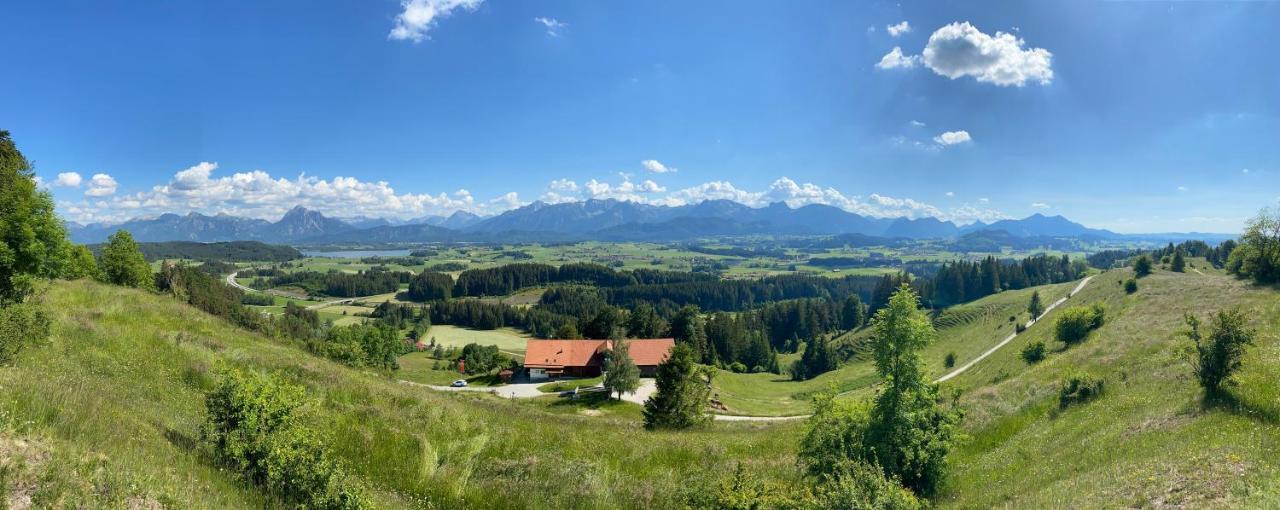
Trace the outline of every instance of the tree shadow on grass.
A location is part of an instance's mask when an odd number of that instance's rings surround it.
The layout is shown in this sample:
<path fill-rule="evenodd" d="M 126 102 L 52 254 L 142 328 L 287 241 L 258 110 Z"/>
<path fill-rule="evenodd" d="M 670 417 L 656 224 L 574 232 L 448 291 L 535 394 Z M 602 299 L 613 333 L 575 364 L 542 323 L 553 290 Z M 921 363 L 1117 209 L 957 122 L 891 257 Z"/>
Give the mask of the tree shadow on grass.
<path fill-rule="evenodd" d="M 596 392 L 581 392 L 575 397 L 570 396 L 571 392 L 563 392 L 559 397 L 552 405 L 558 407 L 575 407 L 587 409 L 606 409 L 619 406 L 625 406 L 627 402 L 614 399 L 606 392 L 598 391 Z"/>
<path fill-rule="evenodd" d="M 1201 399 L 1201 408 L 1207 411 L 1219 411 L 1251 419 L 1271 425 L 1280 425 L 1280 410 L 1274 407 L 1253 402 L 1236 394 L 1229 389 L 1222 389 L 1215 393 L 1205 393 Z"/>
<path fill-rule="evenodd" d="M 162 427 L 163 431 L 163 435 L 168 442 L 180 450 L 185 451 L 197 451 L 200 445 L 196 439 L 184 433 L 168 427 Z"/>

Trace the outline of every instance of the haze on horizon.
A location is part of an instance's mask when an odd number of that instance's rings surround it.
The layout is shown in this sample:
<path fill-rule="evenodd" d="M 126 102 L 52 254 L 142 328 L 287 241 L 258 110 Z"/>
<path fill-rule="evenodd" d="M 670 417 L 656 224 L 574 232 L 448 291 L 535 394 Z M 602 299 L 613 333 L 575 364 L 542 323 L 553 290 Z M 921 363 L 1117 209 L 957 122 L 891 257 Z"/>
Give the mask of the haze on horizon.
<path fill-rule="evenodd" d="M 10 71 L 0 83 L 0 120 L 31 159 L 64 218 L 77 222 L 117 221 L 169 212 L 223 213 L 275 220 L 297 204 L 338 217 L 412 218 L 463 210 L 488 215 L 531 203 L 610 198 L 670 206 L 724 198 L 750 205 L 822 203 L 867 216 L 936 217 L 962 224 L 1043 213 L 1118 232 L 1239 232 L 1246 219 L 1280 199 L 1280 63 L 1269 53 L 1280 44 L 1280 3 L 1004 2 L 975 5 L 722 2 L 618 4 L 479 0 L 390 0 L 375 2 L 312 2 L 303 7 L 240 2 L 182 4 L 102 2 L 71 7 L 61 0 L 0 6 L 7 25 L 0 43 L 12 49 Z"/>

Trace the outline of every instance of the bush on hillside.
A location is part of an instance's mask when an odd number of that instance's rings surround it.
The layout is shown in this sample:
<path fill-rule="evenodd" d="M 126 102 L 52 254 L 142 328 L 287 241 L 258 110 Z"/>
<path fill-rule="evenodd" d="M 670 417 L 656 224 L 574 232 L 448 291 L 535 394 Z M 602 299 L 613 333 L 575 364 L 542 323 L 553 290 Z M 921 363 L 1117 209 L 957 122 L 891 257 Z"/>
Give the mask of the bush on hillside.
<path fill-rule="evenodd" d="M 1189 314 L 1184 317 L 1190 329 L 1184 333 L 1194 343 L 1184 354 L 1190 363 L 1200 384 L 1211 397 L 1219 394 L 1224 384 L 1230 384 L 1232 375 L 1241 367 L 1246 345 L 1252 344 L 1257 331 L 1247 326 L 1248 318 L 1239 308 L 1210 314 L 1210 331 L 1206 339 L 1200 330 L 1201 321 L 1196 317 Z"/>
<path fill-rule="evenodd" d="M 1135 259 L 1133 265 L 1133 269 L 1136 276 L 1140 278 L 1149 275 L 1152 271 L 1153 262 L 1149 255 L 1142 255 Z"/>
<path fill-rule="evenodd" d="M 201 429 L 201 438 L 213 457 L 239 475 L 247 482 L 264 488 L 271 496 L 298 508 L 335 509 L 357 509 L 369 506 L 315 431 L 301 425 L 299 409 L 303 406 L 304 389 L 272 377 L 234 370 L 229 370 L 223 373 L 217 385 L 205 395 L 207 418 Z"/>
<path fill-rule="evenodd" d="M 1269 208 L 1263 210 L 1249 221 L 1238 245 L 1229 254 L 1226 266 L 1228 271 L 1239 276 L 1253 279 L 1257 283 L 1269 284 L 1280 281 L 1280 209 Z"/>
<path fill-rule="evenodd" d="M 954 352 L 948 352 L 944 359 L 944 368 L 950 368 L 954 367 L 956 360 L 956 356 Z"/>
<path fill-rule="evenodd" d="M 885 477 L 877 467 L 862 463 L 847 463 L 833 474 L 810 478 L 812 485 L 805 487 L 763 479 L 746 470 L 740 462 L 732 475 L 710 483 L 692 484 L 685 497 L 686 508 L 726 510 L 784 509 L 793 510 L 915 510 L 923 508 L 921 501 L 913 494 L 895 481 Z"/>
<path fill-rule="evenodd" d="M 1037 341 L 1027 345 L 1021 350 L 1020 357 L 1028 364 L 1033 364 L 1045 359 L 1047 352 L 1045 343 L 1042 341 Z"/>
<path fill-rule="evenodd" d="M 1124 281 L 1124 289 L 1127 294 L 1132 294 L 1137 292 L 1138 288 L 1137 282 L 1135 278 L 1130 278 Z"/>
<path fill-rule="evenodd" d="M 1062 383 L 1059 393 L 1059 408 L 1064 409 L 1072 405 L 1084 403 L 1094 399 L 1102 394 L 1104 387 L 1104 380 L 1085 373 L 1077 373 L 1072 375 Z"/>
<path fill-rule="evenodd" d="M 1059 315 L 1055 324 L 1055 335 L 1058 340 L 1070 345 L 1082 341 L 1088 336 L 1089 332 L 1102 326 L 1105 320 L 1105 308 L 1100 302 L 1090 306 L 1078 306 L 1067 309 Z"/>
<path fill-rule="evenodd" d="M 36 303 L 28 301 L 0 307 L 0 364 L 6 364 L 13 360 L 19 351 L 26 346 L 34 342 L 38 342 L 48 338 L 50 330 L 50 321 L 44 310 Z"/>

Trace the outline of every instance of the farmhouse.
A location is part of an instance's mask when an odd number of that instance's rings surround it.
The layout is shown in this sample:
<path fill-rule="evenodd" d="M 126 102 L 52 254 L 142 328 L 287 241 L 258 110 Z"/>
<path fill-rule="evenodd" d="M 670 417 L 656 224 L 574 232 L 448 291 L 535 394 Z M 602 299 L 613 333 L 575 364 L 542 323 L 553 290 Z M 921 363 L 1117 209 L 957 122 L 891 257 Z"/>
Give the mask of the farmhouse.
<path fill-rule="evenodd" d="M 566 376 L 577 377 L 595 377 L 602 373 L 605 351 L 612 348 L 612 340 L 553 340 L 531 339 L 527 343 L 524 367 L 531 379 L 542 379 Z M 674 338 L 662 339 L 630 339 L 626 341 L 629 347 L 629 354 L 640 370 L 642 376 L 651 376 L 656 373 L 657 365 L 666 359 L 674 345 Z"/>

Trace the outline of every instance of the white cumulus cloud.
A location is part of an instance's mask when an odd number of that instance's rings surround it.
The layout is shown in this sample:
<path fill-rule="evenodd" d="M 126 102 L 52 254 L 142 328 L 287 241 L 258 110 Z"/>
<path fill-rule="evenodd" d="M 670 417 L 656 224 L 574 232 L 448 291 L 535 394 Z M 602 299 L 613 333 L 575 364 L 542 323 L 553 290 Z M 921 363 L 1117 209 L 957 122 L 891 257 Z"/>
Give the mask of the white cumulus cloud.
<path fill-rule="evenodd" d="M 673 167 L 669 167 L 656 160 L 650 159 L 641 162 L 641 165 L 648 171 L 654 173 L 673 173 L 678 171 L 678 169 Z"/>
<path fill-rule="evenodd" d="M 484 0 L 401 0 L 402 12 L 396 17 L 394 26 L 387 36 L 393 40 L 409 40 L 415 42 L 419 42 L 425 38 L 427 33 L 434 25 L 437 19 L 448 17 L 455 9 L 475 10 Z"/>
<path fill-rule="evenodd" d="M 908 56 L 904 55 L 900 47 L 895 46 L 890 52 L 883 56 L 881 60 L 874 65 L 879 69 L 896 69 L 898 68 L 907 69 L 915 67 L 920 63 L 921 57 L 917 55 L 912 55 Z"/>
<path fill-rule="evenodd" d="M 935 142 L 940 145 L 947 146 L 970 142 L 972 139 L 968 132 L 963 130 L 945 132 L 933 138 Z"/>
<path fill-rule="evenodd" d="M 1029 205 L 1033 208 L 1040 209 L 1046 209 L 1050 208 L 1050 205 L 1046 203 L 1040 202 L 1034 202 Z"/>
<path fill-rule="evenodd" d="M 996 32 L 994 36 L 983 33 L 968 22 L 957 22 L 939 28 L 931 36 L 922 54 L 924 64 L 938 74 L 953 79 L 970 76 L 981 82 L 991 83 L 1001 86 L 1023 86 L 1029 81 L 1045 85 L 1049 84 L 1054 76 L 1051 64 L 1052 54 L 1044 48 L 1024 48 L 1024 40 L 1009 33 Z"/>
<path fill-rule="evenodd" d="M 84 194 L 90 197 L 102 197 L 114 195 L 117 189 L 118 184 L 114 178 L 107 174 L 99 173 L 92 176 L 89 182 L 88 188 Z"/>
<path fill-rule="evenodd" d="M 82 183 L 82 177 L 79 173 L 72 171 L 74 172 L 67 172 L 59 173 L 56 179 L 53 183 L 53 186 L 60 187 L 70 187 L 74 188 L 79 187 Z"/>
<path fill-rule="evenodd" d="M 897 37 L 912 30 L 908 22 L 904 20 L 904 21 L 894 25 L 887 25 L 886 28 L 887 32 L 893 37 Z"/>
<path fill-rule="evenodd" d="M 560 30 L 568 26 L 567 23 L 559 21 L 553 18 L 543 17 L 535 17 L 534 21 L 544 26 L 548 35 L 552 37 L 558 37 L 560 33 Z"/>

